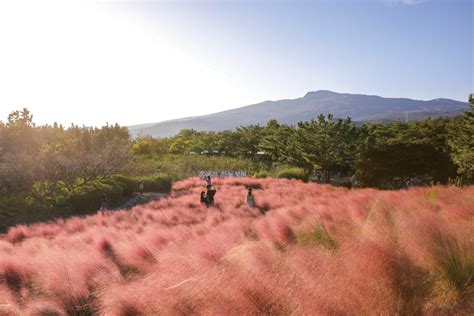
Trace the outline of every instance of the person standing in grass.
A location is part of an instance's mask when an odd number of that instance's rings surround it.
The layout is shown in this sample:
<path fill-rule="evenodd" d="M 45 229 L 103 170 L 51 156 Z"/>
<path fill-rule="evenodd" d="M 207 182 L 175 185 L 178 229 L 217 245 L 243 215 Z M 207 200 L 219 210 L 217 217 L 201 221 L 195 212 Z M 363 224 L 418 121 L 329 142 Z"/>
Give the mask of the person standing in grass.
<path fill-rule="evenodd" d="M 246 200 L 247 204 L 250 208 L 254 208 L 255 206 L 255 200 L 254 196 L 252 192 L 252 188 L 249 188 L 246 196 Z"/>
<path fill-rule="evenodd" d="M 215 204 L 214 203 L 214 197 L 216 193 L 216 189 L 213 189 L 211 185 L 207 185 L 207 200 L 209 205 Z"/>
<path fill-rule="evenodd" d="M 208 200 L 206 196 L 204 191 L 202 191 L 200 195 L 200 203 L 202 204 L 206 204 L 207 207 L 208 205 Z"/>
<path fill-rule="evenodd" d="M 141 180 L 138 187 L 140 196 L 144 195 L 143 194 L 144 189 L 144 185 L 142 181 Z"/>
<path fill-rule="evenodd" d="M 210 176 L 207 176 L 206 181 L 206 188 L 208 186 L 212 186 L 212 181 Z"/>
<path fill-rule="evenodd" d="M 105 214 L 105 213 L 109 208 L 109 200 L 106 194 L 103 194 L 101 202 L 100 211 L 104 216 Z"/>

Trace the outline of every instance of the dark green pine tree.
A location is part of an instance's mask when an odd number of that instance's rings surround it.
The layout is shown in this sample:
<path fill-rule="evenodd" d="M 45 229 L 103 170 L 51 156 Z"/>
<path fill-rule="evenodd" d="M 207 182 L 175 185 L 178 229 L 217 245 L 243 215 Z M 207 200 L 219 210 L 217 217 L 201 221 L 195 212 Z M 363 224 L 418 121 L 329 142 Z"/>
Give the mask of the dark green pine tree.
<path fill-rule="evenodd" d="M 474 95 L 470 94 L 469 100 L 471 107 L 470 111 L 466 111 L 463 115 L 453 120 L 449 127 L 448 145 L 450 146 L 452 159 L 458 168 L 458 173 L 460 176 L 461 183 L 474 183 Z"/>

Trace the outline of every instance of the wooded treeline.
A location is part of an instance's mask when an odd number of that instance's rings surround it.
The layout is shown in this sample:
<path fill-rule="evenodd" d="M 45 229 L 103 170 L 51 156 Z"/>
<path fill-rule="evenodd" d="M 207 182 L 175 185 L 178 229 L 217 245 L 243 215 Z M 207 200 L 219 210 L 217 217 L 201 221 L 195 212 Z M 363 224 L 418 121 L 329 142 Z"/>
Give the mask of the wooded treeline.
<path fill-rule="evenodd" d="M 59 191 L 71 192 L 96 180 L 103 180 L 123 170 L 131 157 L 131 141 L 127 128 L 116 125 L 99 128 L 90 128 L 73 125 L 67 128 L 56 124 L 35 127 L 32 114 L 26 109 L 11 112 L 6 123 L 0 122 L 0 189 L 5 193 L 21 190 L 30 191 L 35 199 L 43 202 Z"/>
<path fill-rule="evenodd" d="M 189 154 L 221 155 L 229 157 L 242 157 L 261 164 L 265 168 L 270 169 L 278 164 L 301 167 L 308 173 L 318 170 L 324 174 L 325 181 L 329 181 L 331 173 L 355 174 L 361 186 L 380 186 L 386 183 L 393 187 L 401 187 L 405 180 L 414 176 L 428 179 L 434 183 L 445 183 L 468 184 L 474 181 L 474 115 L 472 110 L 457 118 L 439 118 L 407 123 L 397 121 L 389 124 L 363 124 L 357 127 L 350 118 L 336 119 L 331 115 L 326 116 L 321 115 L 313 120 L 299 123 L 295 126 L 280 124 L 274 120 L 269 121 L 266 126 L 252 125 L 238 128 L 234 131 L 212 132 L 200 132 L 193 130 L 183 130 L 174 137 L 163 138 L 141 137 L 135 140 L 133 147 L 133 153 L 138 156 L 148 157 L 157 155 L 176 154 Z"/>
<path fill-rule="evenodd" d="M 416 176 L 433 183 L 471 184 L 474 180 L 474 113 L 472 109 L 463 115 L 455 118 L 440 118 L 408 123 L 372 124 L 355 125 L 350 118 L 342 119 L 321 115 L 313 120 L 290 126 L 271 120 L 264 126 L 253 125 L 240 127 L 233 131 L 211 132 L 199 132 L 192 130 L 182 130 L 177 136 L 165 138 L 140 137 L 132 140 L 127 129 L 116 124 L 95 128 L 73 125 L 66 128 L 58 124 L 39 126 L 35 125 L 31 114 L 27 109 L 11 112 L 5 123 L 0 121 L 0 216 L 5 209 L 54 208 L 94 209 L 99 205 L 101 196 L 106 193 L 115 198 L 136 191 L 137 181 L 147 181 L 147 188 L 169 188 L 170 181 L 197 174 L 198 170 L 229 171 L 247 171 L 248 175 L 264 176 L 286 167 L 299 167 L 307 176 L 299 176 L 306 179 L 315 169 L 324 176 L 325 181 L 329 181 L 331 174 L 355 175 L 359 186 L 386 187 L 400 188 L 406 179 Z M 153 179 L 137 178 L 152 175 Z M 292 176 L 287 169 L 284 176 Z"/>

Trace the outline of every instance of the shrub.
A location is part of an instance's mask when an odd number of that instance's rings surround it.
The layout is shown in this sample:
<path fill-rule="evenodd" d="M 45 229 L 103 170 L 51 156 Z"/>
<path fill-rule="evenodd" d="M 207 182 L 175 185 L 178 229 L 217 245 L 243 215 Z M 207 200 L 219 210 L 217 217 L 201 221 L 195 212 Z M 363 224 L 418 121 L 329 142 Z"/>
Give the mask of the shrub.
<path fill-rule="evenodd" d="M 292 168 L 285 168 L 280 170 L 277 175 L 277 178 L 296 179 L 306 182 L 309 180 L 309 176 L 307 172 L 304 169 L 295 167 L 290 167 Z"/>
<path fill-rule="evenodd" d="M 85 212 L 99 209 L 104 194 L 106 194 L 109 201 L 115 201 L 119 200 L 122 196 L 124 191 L 124 186 L 117 182 L 101 183 L 103 182 L 94 182 L 83 186 L 77 189 L 71 194 L 70 199 L 70 203 L 74 211 L 79 212 Z"/>
<path fill-rule="evenodd" d="M 264 170 L 261 170 L 254 173 L 254 177 L 257 178 L 267 178 L 269 176 L 268 172 Z"/>
<path fill-rule="evenodd" d="M 159 192 L 166 193 L 170 192 L 173 180 L 171 177 L 161 176 L 152 176 L 148 177 L 143 177 L 137 178 L 137 182 L 138 182 L 142 181 L 144 186 L 144 192 Z"/>
<path fill-rule="evenodd" d="M 157 155 L 150 158 L 141 158 L 137 159 L 130 164 L 126 172 L 128 175 L 148 177 L 150 175 L 154 176 L 161 175 L 171 176 L 175 179 L 183 179 L 189 177 L 198 176 L 200 171 L 215 171 L 219 173 L 223 171 L 246 171 L 248 175 L 253 173 L 260 168 L 255 163 L 248 159 L 219 156 L 198 155 L 170 154 L 164 155 Z"/>
<path fill-rule="evenodd" d="M 121 184 L 123 187 L 123 194 L 126 195 L 130 195 L 137 191 L 139 183 L 139 180 L 121 175 L 114 175 L 111 179 L 111 181 L 117 182 Z"/>

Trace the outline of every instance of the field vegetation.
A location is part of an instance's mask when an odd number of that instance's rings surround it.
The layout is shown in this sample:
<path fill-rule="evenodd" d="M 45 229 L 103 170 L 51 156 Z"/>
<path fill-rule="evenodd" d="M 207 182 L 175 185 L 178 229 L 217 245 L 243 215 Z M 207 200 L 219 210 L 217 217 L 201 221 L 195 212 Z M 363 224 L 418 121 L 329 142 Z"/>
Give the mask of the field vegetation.
<path fill-rule="evenodd" d="M 173 183 L 170 197 L 128 210 L 100 213 L 92 215 L 10 228 L 0 239 L 0 315 L 169 315 L 198 314 L 231 315 L 402 314 L 472 314 L 474 310 L 474 187 L 437 186 L 396 191 L 382 191 L 368 188 L 355 190 L 285 179 L 262 179 L 240 178 L 215 179 L 216 204 L 208 208 L 199 203 L 199 194 L 205 185 L 198 177 Z M 248 208 L 244 201 L 247 187 L 252 187 L 256 198 L 256 208 Z"/>

